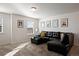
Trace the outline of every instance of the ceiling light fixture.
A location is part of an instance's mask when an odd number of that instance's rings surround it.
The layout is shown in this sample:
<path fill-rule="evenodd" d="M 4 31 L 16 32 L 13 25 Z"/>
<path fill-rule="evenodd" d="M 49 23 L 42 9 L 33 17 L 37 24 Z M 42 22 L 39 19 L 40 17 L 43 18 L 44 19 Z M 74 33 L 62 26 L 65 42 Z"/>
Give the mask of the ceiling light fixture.
<path fill-rule="evenodd" d="M 32 12 L 33 11 L 36 11 L 38 9 L 35 7 L 31 7 Z"/>

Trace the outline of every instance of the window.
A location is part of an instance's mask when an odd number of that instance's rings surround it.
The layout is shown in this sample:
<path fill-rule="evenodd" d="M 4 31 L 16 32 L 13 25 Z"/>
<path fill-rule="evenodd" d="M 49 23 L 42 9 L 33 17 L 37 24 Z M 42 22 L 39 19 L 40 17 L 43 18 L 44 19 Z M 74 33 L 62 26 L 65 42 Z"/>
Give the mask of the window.
<path fill-rule="evenodd" d="M 3 19 L 0 15 L 0 33 L 3 32 Z"/>
<path fill-rule="evenodd" d="M 30 35 L 34 33 L 33 29 L 35 28 L 33 28 L 34 22 L 30 20 L 26 20 L 24 23 L 24 27 L 28 29 L 27 30 L 28 35 Z"/>
<path fill-rule="evenodd" d="M 34 22 L 32 21 L 27 21 L 27 28 L 33 28 L 33 26 Z"/>

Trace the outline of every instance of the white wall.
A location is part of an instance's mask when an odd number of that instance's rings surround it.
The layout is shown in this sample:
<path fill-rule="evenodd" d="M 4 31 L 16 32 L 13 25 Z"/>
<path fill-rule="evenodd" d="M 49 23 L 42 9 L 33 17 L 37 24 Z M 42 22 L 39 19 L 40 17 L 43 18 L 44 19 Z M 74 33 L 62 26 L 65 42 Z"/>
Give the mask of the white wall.
<path fill-rule="evenodd" d="M 75 45 L 79 45 L 79 12 L 74 12 L 76 13 L 63 14 L 64 15 L 52 16 L 45 19 L 41 19 L 39 22 L 39 28 L 40 32 L 43 31 L 55 31 L 66 32 L 70 32 L 74 33 L 74 43 Z M 48 20 L 53 20 L 54 19 L 58 19 L 59 21 L 59 27 L 55 28 L 51 27 L 52 28 L 45 28 L 47 27 L 43 28 L 40 26 L 41 21 L 45 21 L 46 22 Z M 68 27 L 66 28 L 61 28 L 60 25 L 60 19 L 63 18 L 68 18 Z"/>
<path fill-rule="evenodd" d="M 3 19 L 3 31 L 4 32 L 0 33 L 0 45 L 7 44 L 9 44 L 11 40 L 11 26 L 10 15 L 9 14 L 1 13 L 0 14 L 0 15 Z M 1 20 L 1 19 L 0 18 L 0 20 Z"/>
<path fill-rule="evenodd" d="M 34 18 L 33 18 L 20 15 L 14 14 L 0 13 L 0 17 L 3 17 L 3 33 L 0 33 L 0 45 L 14 43 L 25 42 L 29 40 L 28 37 L 27 32 L 27 28 L 17 28 L 17 20 L 22 20 L 27 21 L 25 20 L 30 20 L 34 21 L 34 34 L 38 32 L 35 32 L 35 29 L 38 28 L 39 22 L 38 24 L 39 20 Z"/>
<path fill-rule="evenodd" d="M 17 25 L 17 20 L 23 20 L 24 21 L 29 20 L 34 21 L 34 29 L 40 24 L 37 24 L 38 20 L 33 18 L 23 16 L 19 15 L 12 15 L 12 41 L 10 42 L 14 43 L 21 42 L 25 42 L 29 40 L 28 37 L 27 28 L 23 27 L 25 28 L 18 28 Z M 34 35 L 36 33 L 34 30 Z"/>

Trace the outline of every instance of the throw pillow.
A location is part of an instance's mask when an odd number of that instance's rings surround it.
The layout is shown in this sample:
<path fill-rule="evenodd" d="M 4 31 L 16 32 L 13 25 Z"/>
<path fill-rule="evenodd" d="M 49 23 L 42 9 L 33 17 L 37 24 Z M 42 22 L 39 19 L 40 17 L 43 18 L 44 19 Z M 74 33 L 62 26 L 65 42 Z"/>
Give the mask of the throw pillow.
<path fill-rule="evenodd" d="M 64 37 L 64 33 L 61 33 L 61 37 L 60 41 L 62 42 Z"/>
<path fill-rule="evenodd" d="M 41 38 L 45 37 L 46 32 L 41 32 L 40 37 L 41 35 Z"/>

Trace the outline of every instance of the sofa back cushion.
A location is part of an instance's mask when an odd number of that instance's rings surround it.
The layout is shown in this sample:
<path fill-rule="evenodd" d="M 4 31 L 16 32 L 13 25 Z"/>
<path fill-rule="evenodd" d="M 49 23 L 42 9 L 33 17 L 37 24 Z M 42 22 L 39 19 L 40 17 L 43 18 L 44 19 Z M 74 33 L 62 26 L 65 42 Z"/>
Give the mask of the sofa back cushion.
<path fill-rule="evenodd" d="M 47 32 L 46 35 L 46 37 L 52 37 L 52 32 Z"/>
<path fill-rule="evenodd" d="M 52 37 L 58 39 L 60 39 L 60 32 L 53 32 L 53 33 Z"/>

